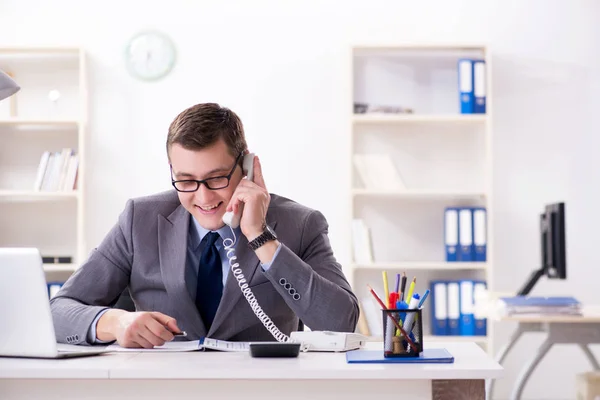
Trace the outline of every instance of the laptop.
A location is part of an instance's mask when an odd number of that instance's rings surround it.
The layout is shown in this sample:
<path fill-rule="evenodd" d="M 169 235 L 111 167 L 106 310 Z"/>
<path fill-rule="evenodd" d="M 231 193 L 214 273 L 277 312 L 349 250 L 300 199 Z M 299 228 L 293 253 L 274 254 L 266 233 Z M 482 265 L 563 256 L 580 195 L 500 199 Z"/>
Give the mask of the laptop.
<path fill-rule="evenodd" d="M 0 321 L 2 321 L 0 331 L 0 357 L 65 358 L 98 355 L 108 351 L 103 348 L 83 346 L 64 345 L 57 344 L 50 307 L 48 291 L 43 269 L 42 256 L 36 248 L 0 248 Z"/>

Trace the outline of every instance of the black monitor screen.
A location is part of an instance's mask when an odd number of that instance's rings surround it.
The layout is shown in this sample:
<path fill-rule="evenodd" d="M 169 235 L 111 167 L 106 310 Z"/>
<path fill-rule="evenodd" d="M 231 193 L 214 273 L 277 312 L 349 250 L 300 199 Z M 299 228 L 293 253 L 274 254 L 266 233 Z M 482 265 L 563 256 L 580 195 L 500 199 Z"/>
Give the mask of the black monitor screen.
<path fill-rule="evenodd" d="M 555 279 L 566 279 L 566 254 L 565 231 L 565 207 L 564 203 L 554 203 L 546 206 L 545 211 L 540 217 L 540 221 L 541 225 L 540 230 L 541 235 L 542 265 L 548 278 Z"/>

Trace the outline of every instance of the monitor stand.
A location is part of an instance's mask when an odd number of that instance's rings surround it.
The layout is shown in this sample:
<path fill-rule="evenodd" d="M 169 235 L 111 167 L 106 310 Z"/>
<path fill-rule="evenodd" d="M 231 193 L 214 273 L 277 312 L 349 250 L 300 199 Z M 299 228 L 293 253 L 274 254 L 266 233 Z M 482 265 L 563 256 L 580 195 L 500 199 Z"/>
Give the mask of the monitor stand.
<path fill-rule="evenodd" d="M 532 289 L 540 278 L 545 274 L 545 268 L 540 268 L 540 269 L 533 271 L 530 276 L 528 280 L 520 290 L 519 289 L 518 295 L 521 296 L 527 296 Z"/>

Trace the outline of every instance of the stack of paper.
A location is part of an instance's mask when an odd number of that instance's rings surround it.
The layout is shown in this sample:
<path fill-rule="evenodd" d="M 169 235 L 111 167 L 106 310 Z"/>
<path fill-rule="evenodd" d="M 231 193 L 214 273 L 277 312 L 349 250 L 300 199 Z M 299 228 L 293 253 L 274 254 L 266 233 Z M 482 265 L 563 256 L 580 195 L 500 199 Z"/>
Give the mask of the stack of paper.
<path fill-rule="evenodd" d="M 572 297 L 540 297 L 516 296 L 514 297 L 503 297 L 499 299 L 499 312 L 503 315 L 582 315 L 582 310 L 581 303 L 576 299 Z"/>

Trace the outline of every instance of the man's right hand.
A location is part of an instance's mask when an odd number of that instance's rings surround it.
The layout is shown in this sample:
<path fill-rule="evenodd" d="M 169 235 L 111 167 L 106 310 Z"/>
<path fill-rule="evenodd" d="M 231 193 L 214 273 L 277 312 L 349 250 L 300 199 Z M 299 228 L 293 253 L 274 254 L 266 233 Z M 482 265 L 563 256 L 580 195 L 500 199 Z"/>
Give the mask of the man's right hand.
<path fill-rule="evenodd" d="M 128 312 L 123 310 L 113 309 L 103 314 L 98 321 L 96 329 L 96 335 L 99 340 L 106 341 L 111 341 L 116 340 L 119 345 L 123 347 L 136 348 L 150 348 L 163 345 L 164 343 L 173 339 L 173 333 L 177 333 L 181 332 L 177 324 L 175 319 L 159 312 Z"/>

